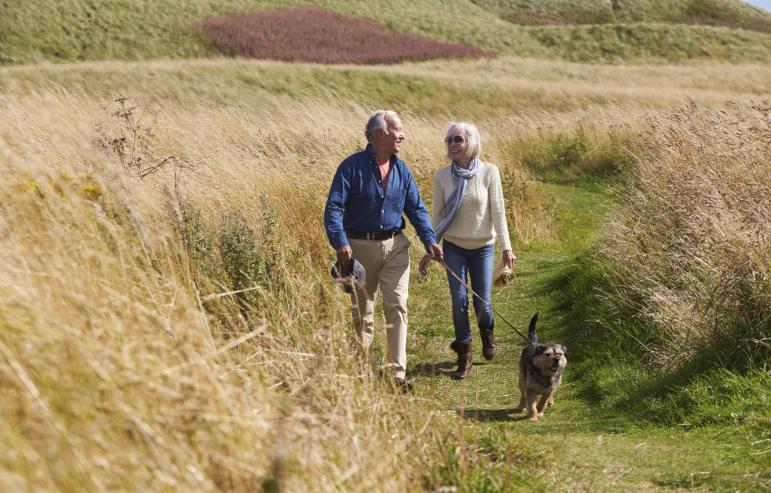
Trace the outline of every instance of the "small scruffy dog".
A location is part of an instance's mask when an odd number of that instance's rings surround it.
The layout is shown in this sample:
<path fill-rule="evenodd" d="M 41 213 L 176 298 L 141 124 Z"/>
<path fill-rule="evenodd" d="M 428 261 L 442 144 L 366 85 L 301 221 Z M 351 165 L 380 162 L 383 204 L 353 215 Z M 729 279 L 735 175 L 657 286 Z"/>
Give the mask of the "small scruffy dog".
<path fill-rule="evenodd" d="M 522 351 L 519 364 L 519 388 L 521 395 L 520 402 L 515 411 L 520 412 L 527 409 L 528 419 L 534 421 L 543 416 L 544 407 L 553 405 L 555 393 L 561 382 L 561 375 L 567 363 L 565 346 L 558 344 L 539 344 L 535 328 L 538 317 L 538 312 L 530 320 L 528 332 L 528 344 Z M 536 399 L 540 395 L 540 400 L 536 403 Z"/>

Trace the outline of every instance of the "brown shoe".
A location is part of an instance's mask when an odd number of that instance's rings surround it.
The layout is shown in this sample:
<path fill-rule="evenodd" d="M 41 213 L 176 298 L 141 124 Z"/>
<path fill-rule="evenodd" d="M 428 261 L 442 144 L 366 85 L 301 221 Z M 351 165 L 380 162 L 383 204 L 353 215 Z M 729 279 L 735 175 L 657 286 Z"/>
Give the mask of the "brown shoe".
<path fill-rule="evenodd" d="M 473 352 L 471 343 L 462 343 L 454 341 L 450 344 L 450 348 L 457 353 L 458 357 L 457 362 L 458 366 L 457 370 L 449 375 L 456 380 L 462 380 L 468 377 L 472 370 L 472 356 Z"/>
<path fill-rule="evenodd" d="M 395 387 L 404 393 L 407 393 L 413 390 L 413 382 L 404 378 L 399 377 L 395 377 L 394 381 Z"/>
<path fill-rule="evenodd" d="M 494 333 L 493 326 L 488 329 L 480 329 L 480 334 L 483 346 L 482 351 L 483 357 L 487 360 L 492 360 L 495 356 L 497 352 L 497 348 L 496 339 Z"/>

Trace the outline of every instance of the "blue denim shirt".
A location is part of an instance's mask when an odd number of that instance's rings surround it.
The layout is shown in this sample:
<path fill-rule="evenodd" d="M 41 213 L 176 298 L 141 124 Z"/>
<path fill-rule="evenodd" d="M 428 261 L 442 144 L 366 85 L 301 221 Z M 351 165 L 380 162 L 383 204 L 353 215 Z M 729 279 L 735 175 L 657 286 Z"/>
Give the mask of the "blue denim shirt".
<path fill-rule="evenodd" d="M 406 164 L 395 156 L 391 157 L 392 166 L 388 179 L 387 192 L 384 197 L 381 175 L 371 145 L 367 145 L 365 150 L 351 155 L 340 164 L 333 179 L 324 213 L 324 224 L 330 244 L 336 249 L 349 244 L 345 231 L 364 232 L 387 232 L 405 229 L 404 213 L 414 226 L 419 237 L 426 247 L 437 242 L 431 225 L 429 213 L 421 199 L 414 179 Z"/>

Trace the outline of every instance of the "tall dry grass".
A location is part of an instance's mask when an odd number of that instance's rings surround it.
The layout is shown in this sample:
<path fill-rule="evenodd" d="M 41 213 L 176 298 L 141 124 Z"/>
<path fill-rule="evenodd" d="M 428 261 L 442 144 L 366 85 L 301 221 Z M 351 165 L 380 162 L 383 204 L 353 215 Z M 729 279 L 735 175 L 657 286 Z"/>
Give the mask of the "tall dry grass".
<path fill-rule="evenodd" d="M 101 490 L 146 489 L 328 491 L 368 490 L 385 491 L 436 488 L 443 484 L 442 471 L 477 461 L 473 447 L 453 447 L 464 440 L 456 417 L 434 411 L 430 403 L 394 394 L 351 352 L 348 301 L 329 281 L 326 270 L 332 257 L 320 220 L 330 178 L 341 159 L 363 145 L 362 126 L 371 109 L 356 103 L 261 94 L 259 105 L 180 101 L 153 85 L 139 85 L 130 119 L 116 114 L 122 107 L 82 81 L 89 69 L 76 73 L 74 87 L 37 80 L 22 69 L 7 77 L 0 98 L 0 268 L 0 437 L 8 452 L 0 457 L 1 489 Z M 587 132 L 588 149 L 603 148 L 613 124 L 648 118 L 645 104 L 479 120 L 488 160 L 498 163 L 507 179 L 511 229 L 521 243 L 549 235 L 548 199 L 523 163 L 527 155 L 539 159 L 540 141 Z M 441 138 L 452 116 L 446 114 L 403 114 L 407 138 L 403 153 L 425 195 L 435 170 L 445 165 Z M 169 89 L 179 95 L 196 86 L 180 84 Z M 162 161 L 167 163 L 143 179 L 138 176 Z M 122 72 L 109 83 L 121 88 Z M 193 72 L 177 71 L 183 80 Z"/>
<path fill-rule="evenodd" d="M 446 418 L 429 412 L 422 403 L 391 393 L 350 350 L 347 305 L 319 269 L 323 239 L 318 230 L 318 201 L 326 184 L 313 182 L 329 165 L 323 153 L 307 159 L 303 141 L 336 155 L 354 139 L 350 132 L 334 133 L 335 118 L 295 125 L 296 132 L 277 133 L 268 123 L 270 116 L 207 110 L 181 116 L 161 107 L 149 158 L 172 155 L 187 166 L 176 192 L 170 167 L 140 180 L 105 144 L 125 131 L 98 102 L 60 92 L 51 92 L 2 103 L 0 154 L 0 364 L 0 435 L 6 451 L 0 459 L 0 484 L 4 490 L 196 490 L 276 491 L 407 490 L 431 480 L 426 472 L 452 433 Z M 271 252 L 265 236 L 278 233 L 285 265 L 263 284 L 262 271 L 251 272 L 258 297 L 217 296 L 233 287 L 228 253 L 256 259 Z M 215 247 L 204 257 L 187 242 L 193 236 Z M 313 127 L 314 138 L 294 140 Z M 152 125 L 149 116 L 139 124 L 142 132 Z M 303 254 L 293 258 L 289 245 L 295 245 Z M 260 201 L 259 191 L 272 192 Z"/>
<path fill-rule="evenodd" d="M 430 403 L 398 395 L 350 350 L 349 302 L 326 277 L 332 254 L 323 233 L 321 213 L 332 174 L 342 157 L 362 146 L 362 126 L 370 110 L 355 104 L 303 103 L 276 96 L 261 110 L 212 106 L 183 107 L 170 102 L 110 101 L 55 87 L 20 95 L 5 92 L 0 99 L 0 292 L 0 437 L 8 450 L 0 459 L 0 485 L 6 490 L 109 490 L 150 489 L 310 491 L 391 491 L 439 487 L 457 464 L 476 461 L 474 447 L 453 448 L 464 440 L 456 416 L 434 412 Z M 424 191 L 429 189 L 434 170 L 444 165 L 442 137 L 448 120 L 404 115 L 409 140 L 404 154 Z M 500 128 L 489 135 L 489 156 L 525 179 L 527 172 L 506 161 Z"/>
<path fill-rule="evenodd" d="M 639 148 L 638 165 L 634 169 L 631 187 L 626 192 L 624 210 L 608 229 L 609 238 L 602 252 L 610 259 L 609 288 L 605 293 L 605 303 L 615 315 L 606 317 L 610 329 L 623 332 L 636 325 L 647 329 L 637 331 L 632 344 L 642 345 L 649 366 L 666 372 L 717 365 L 740 370 L 767 362 L 771 316 L 771 135 L 769 102 L 760 102 L 750 106 L 737 105 L 727 110 L 707 110 L 691 104 L 664 118 L 657 118 Z"/>

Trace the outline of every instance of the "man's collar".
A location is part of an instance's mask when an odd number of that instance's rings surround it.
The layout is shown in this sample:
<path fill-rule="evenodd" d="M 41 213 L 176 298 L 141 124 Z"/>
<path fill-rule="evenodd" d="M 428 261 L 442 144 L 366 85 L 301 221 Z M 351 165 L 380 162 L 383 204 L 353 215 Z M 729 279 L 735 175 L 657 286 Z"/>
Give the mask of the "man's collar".
<path fill-rule="evenodd" d="M 368 143 L 364 151 L 366 155 L 367 160 L 374 163 L 376 162 L 376 155 L 371 143 Z M 398 155 L 392 154 L 389 159 L 393 164 L 399 161 Z"/>

